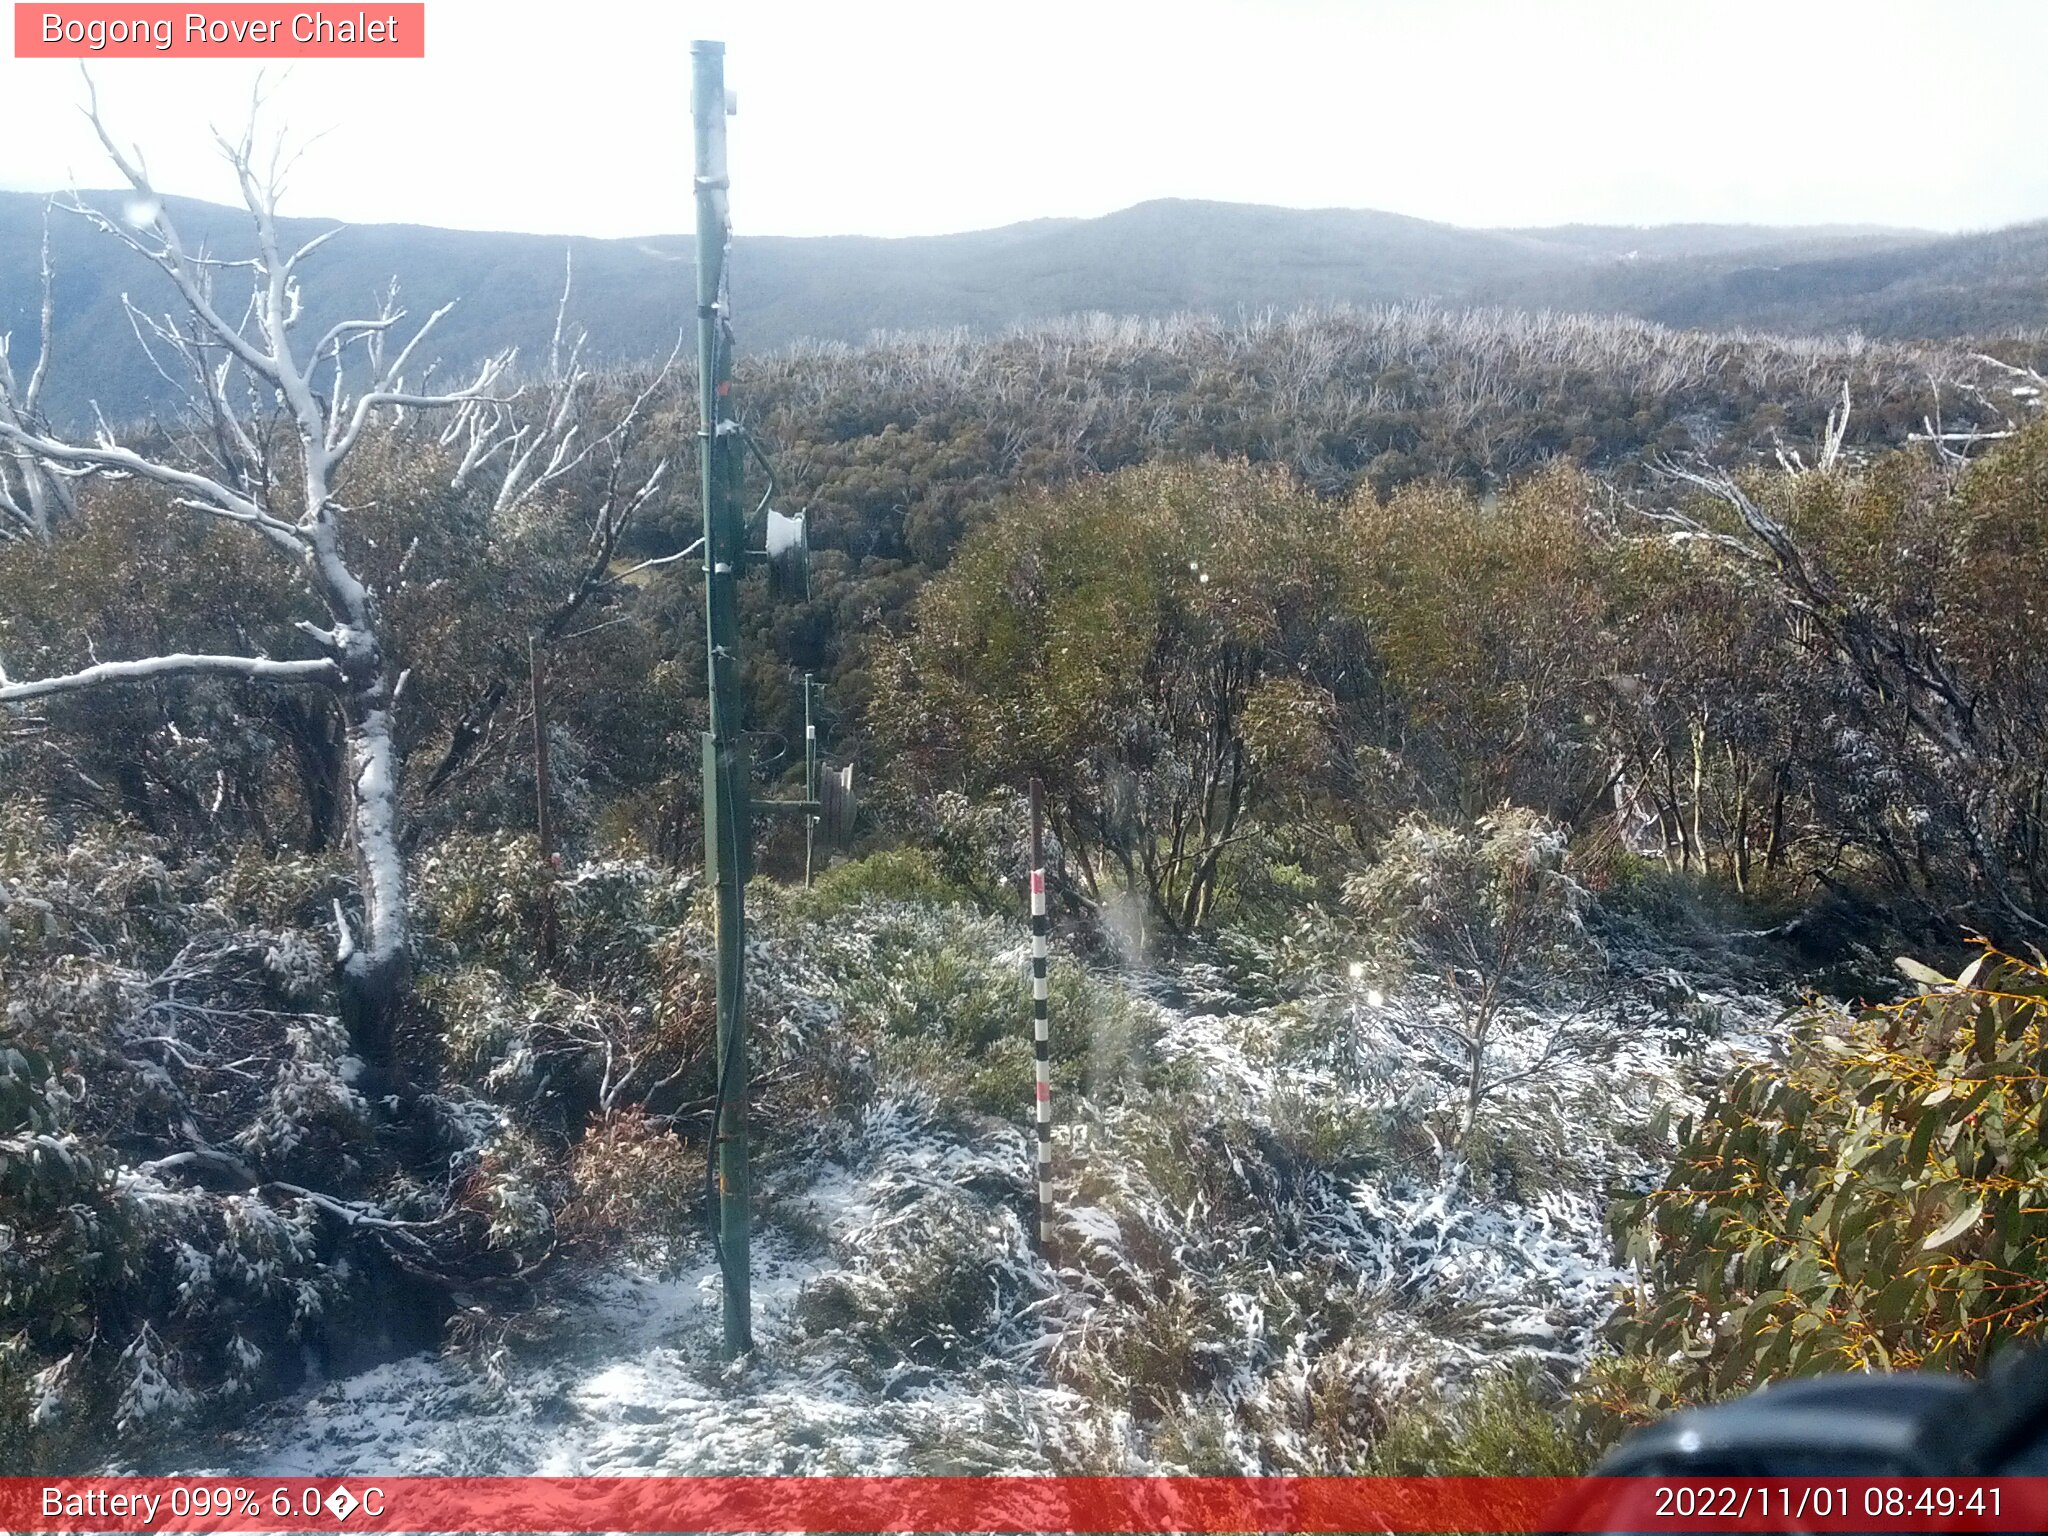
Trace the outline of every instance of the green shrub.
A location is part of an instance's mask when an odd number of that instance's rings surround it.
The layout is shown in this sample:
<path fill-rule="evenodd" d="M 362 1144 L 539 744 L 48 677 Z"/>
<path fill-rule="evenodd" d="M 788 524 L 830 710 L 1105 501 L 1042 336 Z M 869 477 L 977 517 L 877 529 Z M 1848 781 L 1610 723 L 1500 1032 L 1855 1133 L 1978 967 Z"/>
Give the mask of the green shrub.
<path fill-rule="evenodd" d="M 1988 950 L 1955 981 L 1910 1001 L 1850 1016 L 1819 1010 L 1797 1021 L 1782 1059 L 1751 1064 L 1729 1077 L 1697 1126 L 1681 1125 L 1682 1152 L 1662 1188 L 1619 1209 L 1617 1228 L 1644 1282 L 1618 1329 L 1623 1348 L 1680 1366 L 1679 1396 L 1698 1399 L 1788 1374 L 1850 1369 L 1975 1369 L 1997 1347 L 2039 1335 L 2048 1321 L 2048 1156 L 2041 1139 L 2048 1081 L 2048 969 Z"/>
<path fill-rule="evenodd" d="M 1682 1355 L 1675 1360 L 1609 1350 L 1595 1355 L 1572 1388 L 1572 1410 L 1590 1445 L 1603 1451 L 1634 1430 L 1662 1418 L 1680 1408 L 1700 1405 L 1722 1394 L 1701 1395 L 1689 1362 Z"/>
<path fill-rule="evenodd" d="M 825 920 L 867 900 L 943 904 L 971 899 L 943 876 L 934 854 L 922 848 L 908 846 L 879 852 L 833 866 L 819 875 L 810 889 L 789 891 L 786 899 L 794 914 L 816 920 Z"/>
<path fill-rule="evenodd" d="M 1588 1470 L 1606 1443 L 1599 1429 L 1577 1413 L 1562 1387 L 1532 1367 L 1524 1366 L 1490 1375 L 1455 1397 L 1434 1392 L 1406 1403 L 1395 1412 L 1362 1471 L 1374 1476 L 1578 1476 Z"/>

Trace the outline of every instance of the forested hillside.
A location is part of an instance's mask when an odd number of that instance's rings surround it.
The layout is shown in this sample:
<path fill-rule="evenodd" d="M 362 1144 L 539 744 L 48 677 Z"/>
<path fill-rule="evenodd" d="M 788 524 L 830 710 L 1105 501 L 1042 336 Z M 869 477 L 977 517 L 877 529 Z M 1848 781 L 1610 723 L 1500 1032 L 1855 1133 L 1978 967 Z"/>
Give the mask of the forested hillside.
<path fill-rule="evenodd" d="M 1086 313 L 1157 318 L 1186 313 L 1233 318 L 1305 306 L 1422 304 L 1619 314 L 1681 327 L 1925 339 L 2029 332 L 2048 326 L 2048 235 L 2040 225 L 1949 238 L 1896 230 L 1719 226 L 1472 230 L 1374 211 L 1289 209 L 1171 200 L 1146 203 L 1097 219 L 1046 220 L 965 234 L 905 239 L 739 237 L 736 247 L 751 348 L 772 349 L 807 340 L 865 343 L 874 332 L 965 327 L 979 333 Z M 309 319 L 331 319 L 396 281 L 407 301 L 426 310 L 459 298 L 440 335 L 441 357 L 458 371 L 507 344 L 536 359 L 546 347 L 569 256 L 594 357 L 619 366 L 663 355 L 683 322 L 692 245 L 682 236 L 608 241 L 369 225 L 347 231 L 305 275 Z M 118 250 L 74 215 L 53 220 L 58 340 L 69 367 L 51 381 L 49 408 L 75 421 L 97 406 L 117 420 L 169 403 L 169 387 L 153 370 L 130 367 L 133 328 L 121 305 L 125 294 L 151 315 L 170 297 L 152 278 L 123 268 Z M 46 199 L 0 192 L 0 271 L 35 272 Z M 182 228 L 223 255 L 247 250 L 245 213 L 171 199 Z M 20 281 L 0 295 L 0 328 L 32 329 L 35 287 Z M 119 215 L 131 200 L 123 193 L 84 193 L 87 202 Z M 310 217 L 281 223 L 300 242 L 329 225 Z"/>
<path fill-rule="evenodd" d="M 557 345 L 558 244 L 520 244 L 521 276 L 464 276 L 483 312 L 434 371 L 404 366 L 413 327 L 341 279 L 297 309 L 285 273 L 325 260 L 255 192 L 259 282 L 245 323 L 225 318 L 160 218 L 120 270 L 56 240 L 52 313 L 88 315 L 155 280 L 186 308 L 146 338 L 192 397 L 141 428 L 76 434 L 64 401 L 143 399 L 146 363 L 60 324 L 41 376 L 33 304 L 0 376 L 0 1445 L 11 1468 L 244 1465 L 293 1470 L 1572 1471 L 1644 1416 L 1788 1373 L 1882 1363 L 1967 1368 L 2048 1323 L 2037 1127 L 2046 981 L 2028 959 L 2048 932 L 2048 434 L 2039 339 L 1820 340 L 1441 304 L 1051 323 L 745 352 L 732 398 L 783 509 L 812 512 L 809 591 L 744 589 L 745 712 L 762 786 L 799 774 L 804 672 L 826 680 L 825 741 L 865 788 L 854 839 L 806 886 L 797 822 L 761 828 L 750 964 L 763 1323 L 753 1358 L 725 1371 L 711 1342 L 712 920 L 701 882 L 705 632 L 691 368 L 597 361 L 673 333 L 674 312 L 606 313 L 605 284 L 639 282 L 621 252 L 585 257 Z M 1023 791 L 1042 780 L 1052 839 L 1055 1235 L 1033 1251 Z M 1614 257 L 1605 233 L 1483 237 L 1564 265 Z M 976 262 L 1068 234 L 1120 262 L 1129 240 L 1093 226 L 998 232 Z M 1749 261 L 1748 236 L 1692 234 L 1669 260 Z M 540 326 L 523 371 L 473 349 Z"/>

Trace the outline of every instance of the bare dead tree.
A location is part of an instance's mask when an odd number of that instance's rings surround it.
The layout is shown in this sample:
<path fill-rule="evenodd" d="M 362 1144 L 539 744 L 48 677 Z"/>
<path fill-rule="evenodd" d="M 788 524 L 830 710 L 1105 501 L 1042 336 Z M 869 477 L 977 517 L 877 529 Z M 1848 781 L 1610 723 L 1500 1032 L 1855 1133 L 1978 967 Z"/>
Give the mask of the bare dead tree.
<path fill-rule="evenodd" d="M 457 490 L 496 477 L 491 496 L 494 516 L 512 515 L 578 474 L 597 483 L 585 555 L 572 585 L 547 609 L 529 636 L 530 685 L 538 714 L 549 653 L 568 636 L 568 626 L 590 603 L 643 572 L 685 560 L 699 545 L 617 568 L 621 540 L 664 484 L 670 461 L 661 456 L 642 473 L 632 453 L 649 420 L 649 408 L 674 375 L 688 332 L 683 330 L 667 359 L 618 413 L 599 422 L 590 416 L 601 379 L 582 359 L 588 333 L 569 321 L 574 278 L 571 260 L 565 256 L 565 279 L 553 330 L 546 373 L 527 387 L 518 402 L 481 398 L 463 403 L 440 432 L 440 445 L 460 455 L 452 483 Z M 441 757 L 426 779 L 424 794 L 432 797 L 474 760 L 492 721 L 512 691 L 512 678 L 501 674 L 488 680 L 456 721 Z M 535 736 L 536 755 L 546 754 L 546 736 Z"/>
<path fill-rule="evenodd" d="M 1969 462 L 1970 450 L 1981 444 L 2007 440 L 2018 435 L 2024 426 L 2012 413 L 1990 404 L 1984 391 L 1963 380 L 1962 385 L 1972 397 L 2000 418 L 2002 425 L 1992 428 L 1979 427 L 1947 428 L 1941 419 L 1937 385 L 1935 411 L 1923 419 L 1923 431 L 1909 435 L 1909 441 L 1929 444 L 1944 462 L 1958 467 Z M 1986 353 L 1974 353 L 1971 360 L 2019 383 L 2009 385 L 2009 393 L 2026 407 L 2038 412 L 2048 401 L 2048 378 L 2035 369 L 2008 363 Z"/>
<path fill-rule="evenodd" d="M 0 454 L 0 536 L 48 538 L 56 522 L 74 510 L 70 479 L 20 447 L 10 445 L 9 451 Z M 46 206 L 40 253 L 39 351 L 25 384 L 18 383 L 10 355 L 11 334 L 0 334 L 0 423 L 23 431 L 43 427 L 40 401 L 51 355 L 54 311 L 48 213 Z"/>
<path fill-rule="evenodd" d="M 340 229 L 330 229 L 290 251 L 282 244 L 276 209 L 291 160 L 280 141 L 259 164 L 257 133 L 260 96 L 238 141 L 219 140 L 253 224 L 255 256 L 236 262 L 210 256 L 183 239 L 138 154 L 119 147 L 90 94 L 85 113 L 133 195 L 129 223 L 71 198 L 67 207 L 162 271 L 177 294 L 181 311 L 159 319 L 129 311 L 152 362 L 168 356 L 195 381 L 187 398 L 205 418 L 209 448 L 186 461 L 123 446 L 104 422 L 89 442 L 60 436 L 41 421 L 34 406 L 49 360 L 47 296 L 43 352 L 25 388 L 0 377 L 0 437 L 23 487 L 43 485 L 47 532 L 49 491 L 79 477 L 131 478 L 168 491 L 172 507 L 246 530 L 297 568 L 329 622 L 300 624 L 319 654 L 309 659 L 175 653 L 103 663 L 67 675 L 29 680 L 0 677 L 0 704 L 125 683 L 204 675 L 330 690 L 342 715 L 361 911 L 353 925 L 337 910 L 337 963 L 345 1018 L 358 1053 L 380 1069 L 390 1066 L 395 1009 L 407 980 L 408 910 L 392 712 L 404 682 L 387 656 L 377 596 L 350 565 L 342 537 L 348 510 L 337 491 L 342 467 L 373 426 L 386 429 L 406 412 L 491 410 L 483 455 L 499 440 L 547 440 L 554 425 L 523 430 L 496 389 L 515 359 L 510 350 L 488 358 L 462 387 L 437 390 L 416 385 L 420 348 L 453 304 L 437 309 L 398 346 L 386 345 L 407 319 L 393 291 L 375 315 L 338 321 L 308 345 L 293 333 L 301 317 L 300 267 Z M 271 405 L 288 430 L 268 433 L 254 410 L 235 410 L 236 396 Z M 35 492 L 23 488 L 7 515 L 35 531 Z M 225 308 L 224 275 L 247 273 L 249 296 Z"/>
<path fill-rule="evenodd" d="M 1836 659 L 1863 698 L 1894 723 L 1913 750 L 1924 757 L 1927 775 L 1953 789 L 1953 830 L 2000 919 L 2032 938 L 2048 932 L 2011 846 L 2032 847 L 2040 797 L 2031 789 L 2032 755 L 2005 739 L 1995 700 L 1947 654 L 1937 636 L 1916 624 L 1897 621 L 1842 587 L 1819 552 L 1800 540 L 1729 473 L 1664 463 L 1661 472 L 1718 502 L 1735 515 L 1735 531 L 1714 531 L 1682 509 L 1650 513 L 1674 538 L 1699 540 L 1762 573 L 1811 642 Z M 1837 452 L 1840 434 L 1831 421 L 1830 444 Z"/>

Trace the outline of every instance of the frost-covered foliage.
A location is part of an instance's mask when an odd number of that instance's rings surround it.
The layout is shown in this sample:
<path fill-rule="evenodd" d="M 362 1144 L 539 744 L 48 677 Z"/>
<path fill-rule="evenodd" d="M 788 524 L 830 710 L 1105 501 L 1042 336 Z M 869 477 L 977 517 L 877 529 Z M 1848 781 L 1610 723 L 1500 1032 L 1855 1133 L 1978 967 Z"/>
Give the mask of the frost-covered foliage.
<path fill-rule="evenodd" d="M 0 1398 L 0 1433 L 26 1465 L 70 1460 L 110 1427 L 133 1444 L 192 1410 L 228 1403 L 300 1373 L 299 1347 L 350 1278 L 333 1229 L 295 1181 L 346 1191 L 361 1179 L 369 1111 L 349 1083 L 356 1069 L 332 1012 L 330 984 L 304 917 L 333 880 L 317 864 L 175 866 L 153 840 L 84 827 L 75 836 L 12 811 L 0 813 L 0 1060 L 7 1064 L 0 1110 L 0 1174 L 7 1241 L 0 1250 L 0 1329 L 24 1385 Z"/>
<path fill-rule="evenodd" d="M 644 1178 L 700 1167 L 709 1046 L 702 932 L 691 917 L 689 882 L 639 864 L 593 863 L 540 872 L 530 842 L 456 838 L 419 861 L 431 928 L 419 948 L 420 998 L 406 1039 L 408 1091 L 372 1098 L 340 1020 L 322 932 L 345 881 L 327 860 L 258 855 L 199 858 L 128 828 L 76 827 L 10 808 L 0 814 L 0 1437 L 15 1466 L 68 1466 L 116 1448 L 130 1458 L 302 1379 L 438 1340 L 452 1316 L 519 1317 L 552 1270 L 679 1239 L 693 1180 L 671 1181 L 669 1215 L 655 1220 L 649 1190 L 618 1198 L 631 1152 Z M 790 1030 L 778 1029 L 772 987 L 758 1005 L 765 1037 L 788 1035 L 784 1061 L 803 1061 L 823 1014 L 807 995 L 784 999 Z M 538 946 L 545 918 L 555 952 Z"/>
<path fill-rule="evenodd" d="M 1346 883 L 1346 894 L 1375 942 L 1408 973 L 1403 978 L 1441 996 L 1445 1005 L 1403 1010 L 1412 1040 L 1463 1081 L 1464 1105 L 1451 1139 L 1462 1149 L 1476 1130 L 1483 1102 L 1505 1084 L 1538 1074 L 1559 1055 L 1596 1051 L 1613 1037 L 1614 1024 L 1606 1018 L 1605 958 L 1587 923 L 1591 897 L 1569 866 L 1567 830 L 1525 809 L 1506 806 L 1466 828 L 1441 826 L 1421 817 L 1410 817 L 1386 841 L 1375 864 Z M 1501 1061 L 1496 1036 L 1515 1018 L 1543 1033 L 1540 1048 L 1511 1050 Z"/>
<path fill-rule="evenodd" d="M 1033 1066 L 1029 1025 L 1028 936 L 1019 925 L 963 907 L 886 899 L 822 906 L 823 887 L 809 900 L 781 901 L 772 890 L 761 889 L 758 929 L 769 941 L 771 997 L 798 978 L 829 1004 L 838 1035 L 871 1057 L 874 1071 L 921 1082 L 937 1103 L 953 1114 L 1021 1115 L 1032 1103 Z M 1051 1007 L 1069 1022 L 1051 1043 L 1055 1092 L 1113 1099 L 1143 1080 L 1157 1064 L 1147 1047 L 1159 1020 L 1120 990 L 1082 968 L 1061 967 L 1051 974 Z"/>
<path fill-rule="evenodd" d="M 1431 1416 L 1463 1415 L 1502 1456 L 1548 1455 L 1523 1471 L 1576 1467 L 1584 1445 L 1509 1434 L 1506 1402 L 1552 1404 L 1593 1349 L 1622 1277 L 1600 1231 L 1609 1188 L 1650 1180 L 1670 1152 L 1659 1111 L 1697 1107 L 1694 1076 L 1720 1071 L 1726 1048 L 1646 1002 L 1644 1025 L 1598 1065 L 1571 1057 L 1543 1075 L 1502 1083 L 1462 1173 L 1430 1138 L 1455 1116 L 1463 1088 L 1400 1028 L 1401 993 L 1374 1004 L 1342 965 L 1298 977 L 1287 1002 L 1249 1001 L 1222 970 L 1191 961 L 1132 973 L 1089 969 L 1063 947 L 1055 961 L 1056 1220 L 1050 1257 L 1033 1252 L 1025 927 L 961 905 L 877 894 L 928 879 L 880 864 L 803 894 L 756 887 L 753 966 L 770 1081 L 828 1045 L 844 1069 L 763 1115 L 757 1165 L 756 1352 L 740 1369 L 719 1371 L 717 1271 L 671 1181 L 703 1173 L 646 1114 L 594 1118 L 569 1163 L 575 1194 L 557 1218 L 561 1232 L 592 1207 L 674 1280 L 556 1292 L 552 1339 L 484 1345 L 494 1392 L 481 1400 L 454 1367 L 420 1361 L 326 1390 L 237 1443 L 237 1465 L 288 1470 L 791 1472 L 1364 1471 L 1384 1441 L 1399 1467 L 1411 1465 Z M 1736 1022 L 1769 1014 L 1767 999 L 1721 997 Z"/>

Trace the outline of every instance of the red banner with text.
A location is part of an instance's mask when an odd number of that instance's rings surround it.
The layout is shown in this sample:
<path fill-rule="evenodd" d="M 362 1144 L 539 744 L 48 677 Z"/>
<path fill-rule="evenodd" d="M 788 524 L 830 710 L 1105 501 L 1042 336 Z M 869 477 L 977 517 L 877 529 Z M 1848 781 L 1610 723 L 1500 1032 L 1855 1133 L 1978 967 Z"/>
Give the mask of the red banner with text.
<path fill-rule="evenodd" d="M 0 1528 L 12 1532 L 490 1532 L 1016 1532 L 1020 1533 L 1229 1532 L 2007 1532 L 2048 1530 L 2048 1479 L 1916 1479 L 1164 1477 L 787 1477 L 435 1478 L 358 1475 L 345 1478 L 0 1478 Z"/>
<path fill-rule="evenodd" d="M 425 57 L 425 3 L 393 3 L 361 8 L 245 3 L 200 5 L 19 3 L 14 4 L 14 51 L 16 58 L 296 58 L 329 57 L 404 59 Z"/>

